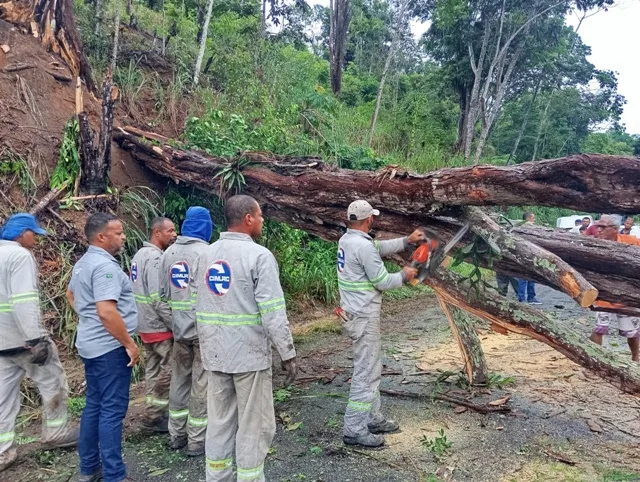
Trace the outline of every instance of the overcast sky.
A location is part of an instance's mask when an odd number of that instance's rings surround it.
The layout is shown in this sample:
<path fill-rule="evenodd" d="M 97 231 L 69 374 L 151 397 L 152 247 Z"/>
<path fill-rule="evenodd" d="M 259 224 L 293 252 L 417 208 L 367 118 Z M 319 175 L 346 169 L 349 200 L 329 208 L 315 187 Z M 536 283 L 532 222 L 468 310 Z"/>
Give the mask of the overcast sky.
<path fill-rule="evenodd" d="M 627 127 L 628 132 L 634 134 L 640 134 L 640 63 L 638 59 L 637 51 L 640 46 L 640 0 L 619 0 L 616 6 L 586 19 L 580 28 L 579 33 L 585 44 L 591 46 L 592 54 L 588 59 L 599 69 L 612 70 L 618 72 L 618 90 L 627 100 L 622 118 Z M 575 17 L 567 19 L 571 25 L 576 26 L 578 21 Z"/>

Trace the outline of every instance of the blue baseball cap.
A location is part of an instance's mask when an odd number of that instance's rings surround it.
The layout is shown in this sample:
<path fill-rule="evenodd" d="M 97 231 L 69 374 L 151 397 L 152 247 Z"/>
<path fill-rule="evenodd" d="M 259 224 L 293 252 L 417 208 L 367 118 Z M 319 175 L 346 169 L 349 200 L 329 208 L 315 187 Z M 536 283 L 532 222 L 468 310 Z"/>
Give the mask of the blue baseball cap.
<path fill-rule="evenodd" d="M 12 241 L 21 236 L 26 230 L 30 230 L 39 235 L 46 235 L 48 232 L 40 227 L 35 217 L 28 213 L 19 213 L 10 216 L 0 231 L 0 237 L 5 240 L 10 240 Z"/>

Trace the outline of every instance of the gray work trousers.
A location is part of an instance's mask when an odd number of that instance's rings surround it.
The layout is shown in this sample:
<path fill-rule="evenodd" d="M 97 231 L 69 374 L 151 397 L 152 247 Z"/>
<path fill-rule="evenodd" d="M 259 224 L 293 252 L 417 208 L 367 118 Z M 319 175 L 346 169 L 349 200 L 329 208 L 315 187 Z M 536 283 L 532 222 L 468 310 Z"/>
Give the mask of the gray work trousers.
<path fill-rule="evenodd" d="M 172 439 L 187 436 L 189 445 L 204 443 L 207 424 L 207 378 L 203 368 L 198 339 L 191 341 L 174 341 L 171 380 L 169 396 L 169 432 Z"/>
<path fill-rule="evenodd" d="M 230 374 L 218 372 L 208 372 L 208 407 L 209 421 L 206 440 L 206 482 L 230 482 L 236 480 L 233 469 L 233 457 L 234 443 L 237 469 L 237 481 L 249 482 L 264 482 L 264 461 L 274 437 L 276 428 L 272 389 L 272 372 L 270 368 L 262 371 Z"/>
<path fill-rule="evenodd" d="M 382 365 L 381 356 L 380 312 L 361 316 L 350 314 L 350 320 L 344 324 L 344 328 L 353 342 L 354 354 L 353 360 L 354 368 L 349 398 L 344 420 L 344 436 L 355 437 L 369 434 L 368 424 L 383 422 L 384 418 L 380 411 L 380 400 L 379 389 Z"/>
<path fill-rule="evenodd" d="M 161 421 L 168 414 L 169 398 L 169 393 L 171 378 L 171 367 L 173 344 L 173 339 L 166 340 L 154 343 L 144 343 L 145 355 L 146 355 L 145 372 L 146 407 L 144 415 L 144 419 L 145 423 L 150 425 Z"/>
<path fill-rule="evenodd" d="M 42 434 L 42 442 L 49 443 L 67 437 L 70 430 L 67 421 L 67 409 L 68 387 L 67 380 L 56 349 L 55 345 L 51 342 L 51 354 L 45 364 L 41 366 L 31 363 L 31 352 L 25 352 L 10 356 L 0 356 L 0 459 L 15 457 L 15 452 L 12 448 L 15 437 L 14 427 L 16 418 L 20 410 L 20 386 L 25 375 L 35 381 L 43 401 Z"/>

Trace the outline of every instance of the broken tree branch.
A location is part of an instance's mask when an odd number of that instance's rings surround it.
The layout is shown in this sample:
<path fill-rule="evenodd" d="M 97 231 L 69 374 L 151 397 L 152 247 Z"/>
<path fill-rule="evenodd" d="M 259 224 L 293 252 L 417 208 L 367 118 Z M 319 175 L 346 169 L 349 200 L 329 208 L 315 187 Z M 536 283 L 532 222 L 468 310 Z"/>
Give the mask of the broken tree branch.
<path fill-rule="evenodd" d="M 561 290 L 569 295 L 582 307 L 590 307 L 598 296 L 598 290 L 591 285 L 586 279 L 571 266 L 556 255 L 512 233 L 507 233 L 492 219 L 478 208 L 471 207 L 464 210 L 465 217 L 471 224 L 470 229 L 485 240 L 496 245 L 500 248 L 500 255 L 502 259 L 525 265 L 541 279 L 545 279 L 545 284 L 561 287 Z"/>
<path fill-rule="evenodd" d="M 485 290 L 480 299 L 465 290 L 470 285 L 455 273 L 439 271 L 425 281 L 425 284 L 433 288 L 437 295 L 446 301 L 509 331 L 525 335 L 545 343 L 561 353 L 574 362 L 590 370 L 605 380 L 630 393 L 640 393 L 640 366 L 620 354 L 609 351 L 591 342 L 582 335 L 559 323 L 549 315 L 520 303 L 513 303 L 498 295 Z"/>
<path fill-rule="evenodd" d="M 51 191 L 46 195 L 30 210 L 30 214 L 35 216 L 49 206 L 49 204 L 60 197 L 68 187 L 69 181 L 66 181 L 63 185 L 56 189 Z"/>
<path fill-rule="evenodd" d="M 412 398 L 424 400 L 438 400 L 469 408 L 471 410 L 484 414 L 499 412 L 509 412 L 510 408 L 504 405 L 496 406 L 475 404 L 466 400 L 439 393 L 421 394 L 410 392 L 385 389 L 379 389 L 379 392 L 386 395 L 407 398 Z"/>
<path fill-rule="evenodd" d="M 452 333 L 458 344 L 462 355 L 464 366 L 464 370 L 471 385 L 483 385 L 487 383 L 489 371 L 480 341 L 475 330 L 475 326 L 468 314 L 454 305 L 449 305 L 442 297 L 437 296 L 440 305 L 448 320 Z"/>

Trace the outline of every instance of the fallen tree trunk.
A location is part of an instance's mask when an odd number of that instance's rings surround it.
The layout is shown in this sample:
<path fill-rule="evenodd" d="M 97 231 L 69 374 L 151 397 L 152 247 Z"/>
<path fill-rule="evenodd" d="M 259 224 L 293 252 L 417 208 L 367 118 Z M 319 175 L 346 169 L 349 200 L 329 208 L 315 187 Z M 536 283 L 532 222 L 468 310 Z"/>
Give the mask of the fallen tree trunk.
<path fill-rule="evenodd" d="M 578 364 L 590 370 L 622 390 L 631 393 L 640 393 L 640 365 L 631 361 L 630 357 L 615 353 L 591 342 L 582 335 L 557 322 L 549 315 L 521 303 L 508 302 L 504 297 L 484 291 L 481 297 L 467 296 L 469 284 L 458 275 L 450 272 L 439 271 L 425 281 L 444 302 L 454 305 L 509 331 L 529 336 L 550 346 Z"/>
<path fill-rule="evenodd" d="M 526 266 L 547 284 L 558 287 L 574 299 L 581 307 L 590 307 L 598 296 L 598 291 L 579 273 L 571 266 L 558 256 L 542 248 L 536 244 L 504 230 L 492 219 L 478 208 L 466 208 L 463 215 L 471 224 L 471 229 L 487 242 L 495 244 L 499 251 L 500 259 Z"/>
<path fill-rule="evenodd" d="M 367 198 L 384 213 L 376 222 L 376 226 L 392 233 L 406 233 L 415 227 L 426 224 L 444 233 L 454 233 L 460 226 L 460 217 L 472 221 L 472 231 L 504 256 L 495 263 L 498 269 L 513 270 L 522 278 L 540 279 L 575 298 L 582 305 L 588 305 L 598 294 L 588 277 L 584 277 L 559 257 L 528 241 L 526 232 L 507 233 L 481 211 L 459 207 L 464 204 L 544 204 L 585 209 L 592 198 L 603 194 L 598 191 L 591 193 L 588 189 L 609 190 L 612 185 L 628 193 L 628 199 L 611 195 L 604 205 L 614 211 L 638 210 L 639 194 L 627 184 L 630 177 L 638 180 L 640 161 L 634 159 L 590 156 L 549 161 L 509 168 L 495 168 L 488 166 L 437 171 L 424 176 L 404 174 L 395 180 L 396 170 L 377 173 L 334 169 L 311 157 L 279 156 L 257 152 L 243 153 L 232 159 L 219 158 L 171 146 L 161 141 L 162 146 L 148 144 L 140 134 L 122 131 L 114 133 L 114 139 L 135 158 L 157 173 L 213 193 L 225 194 L 229 187 L 220 184 L 220 171 L 241 173 L 246 181 L 243 191 L 257 198 L 267 215 L 328 239 L 337 239 L 345 229 L 346 206 L 357 197 Z M 447 272 L 439 272 L 425 281 L 434 289 L 444 305 L 453 305 L 491 322 L 493 328 L 526 334 L 547 344 L 625 390 L 640 392 L 640 369 L 586 340 L 580 335 L 557 324 L 550 316 L 519 304 L 511 304 L 502 297 L 482 289 L 482 296 L 467 299 L 466 285 L 460 277 Z M 603 164 L 609 175 L 604 181 L 602 166 L 591 166 L 598 175 L 587 177 L 590 183 L 577 199 L 577 190 L 566 184 L 569 178 L 591 163 L 595 159 Z M 482 350 L 476 338 L 467 337 L 465 342 L 452 314 L 452 320 L 465 358 L 466 370 L 472 379 L 474 370 L 469 355 Z M 597 264 L 590 269 L 605 281 L 615 284 L 611 276 L 599 273 Z M 533 184 L 526 176 L 532 176 L 545 186 Z M 618 171 L 625 171 L 625 180 L 617 177 Z M 443 192 L 441 184 L 449 186 Z M 463 243 L 471 241 L 469 234 Z"/>
<path fill-rule="evenodd" d="M 393 234 L 407 234 L 416 226 L 427 225 L 444 234 L 452 234 L 460 228 L 460 221 L 452 217 L 434 216 L 432 212 L 437 206 L 424 202 L 417 203 L 413 194 L 423 184 L 426 192 L 439 176 L 439 170 L 431 174 L 427 180 L 424 176 L 408 177 L 398 181 L 414 187 L 404 190 L 386 176 L 370 172 L 342 170 L 327 167 L 316 157 L 293 157 L 254 152 L 241 155 L 252 163 L 241 171 L 247 182 L 244 191 L 260 200 L 266 215 L 326 239 L 337 240 L 346 228 L 345 215 L 348 204 L 357 197 L 373 193 L 379 202 L 372 201 L 383 213 L 375 222 L 376 229 Z M 540 256 L 544 250 L 523 243 L 522 239 L 531 241 L 526 230 L 516 231 L 517 236 L 492 236 L 502 245 L 505 256 L 494 262 L 494 267 L 508 274 L 544 283 L 566 292 L 584 306 L 590 304 L 597 288 L 601 299 L 640 308 L 640 283 L 635 274 L 615 277 L 599 273 L 599 265 L 591 264 L 588 271 L 581 271 L 582 276 L 571 267 L 573 259 L 582 255 L 580 245 L 572 255 L 571 261 L 546 254 Z M 185 182 L 209 192 L 220 193 L 220 184 L 216 174 L 229 163 L 229 159 L 212 157 L 198 152 L 182 150 L 168 145 L 161 136 L 131 129 L 114 133 L 114 139 L 135 158 L 153 171 L 177 182 Z M 567 169 L 574 161 L 552 161 L 560 171 Z M 456 191 L 452 196 L 454 204 L 461 201 L 464 195 Z M 525 265 L 519 262 L 520 258 L 535 260 L 537 252 L 539 261 Z M 618 243 L 600 241 L 608 245 L 607 249 L 619 249 Z M 162 147 L 144 141 L 145 136 L 161 143 Z M 448 214 L 463 216 L 462 211 L 454 207 Z M 567 240 L 576 239 L 574 235 L 556 233 Z M 636 250 L 640 260 L 640 247 L 624 247 Z M 484 224 L 482 219 L 474 228 L 478 230 Z M 623 259 L 612 257 L 619 265 Z M 452 169 L 445 169 L 445 175 L 449 176 Z M 624 294 L 633 288 L 634 295 Z M 463 242 L 468 243 L 471 239 L 470 234 Z M 520 169 L 521 165 L 504 170 Z M 627 164 L 628 159 L 623 157 L 623 165 Z M 487 166 L 476 166 L 472 171 Z M 468 168 L 459 171 L 469 173 Z M 500 229 L 492 225 L 492 231 Z"/>
<path fill-rule="evenodd" d="M 422 175 L 396 171 L 396 175 L 332 168 L 316 157 L 280 156 L 262 152 L 245 152 L 236 156 L 251 163 L 243 171 L 249 190 L 255 183 L 287 193 L 306 193 L 305 201 L 316 207 L 336 205 L 336 199 L 342 199 L 339 205 L 347 206 L 352 199 L 363 198 L 388 211 L 400 214 L 419 213 L 427 214 L 435 212 L 443 206 L 541 205 L 599 212 L 640 213 L 640 158 L 599 155 L 580 155 L 554 160 L 525 163 L 510 167 L 499 167 L 486 165 L 458 168 L 443 169 Z M 229 159 L 211 156 L 195 151 L 186 151 L 166 145 L 162 145 L 163 156 L 169 165 L 148 165 L 153 170 L 160 170 L 162 174 L 209 188 L 214 180 L 203 178 L 203 174 L 217 171 L 221 166 L 229 164 Z M 128 151 L 147 150 L 139 136 L 125 130 L 115 137 Z"/>

